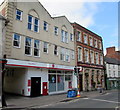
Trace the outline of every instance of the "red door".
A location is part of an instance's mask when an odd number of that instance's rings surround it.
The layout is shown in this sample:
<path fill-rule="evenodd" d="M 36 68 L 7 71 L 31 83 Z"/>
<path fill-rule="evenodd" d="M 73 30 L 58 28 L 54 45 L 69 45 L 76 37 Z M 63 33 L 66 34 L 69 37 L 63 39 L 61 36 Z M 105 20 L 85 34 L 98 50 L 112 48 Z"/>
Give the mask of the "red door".
<path fill-rule="evenodd" d="M 48 83 L 47 82 L 43 82 L 43 95 L 48 95 L 48 89 L 47 86 L 48 88 Z"/>

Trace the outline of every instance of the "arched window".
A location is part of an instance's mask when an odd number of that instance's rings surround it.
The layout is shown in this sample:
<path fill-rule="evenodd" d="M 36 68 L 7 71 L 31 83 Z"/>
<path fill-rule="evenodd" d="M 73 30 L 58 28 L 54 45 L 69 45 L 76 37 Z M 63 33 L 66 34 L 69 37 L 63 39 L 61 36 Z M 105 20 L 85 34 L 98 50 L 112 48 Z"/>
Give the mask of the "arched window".
<path fill-rule="evenodd" d="M 65 43 L 68 43 L 68 34 L 67 29 L 65 25 L 63 25 L 61 29 L 61 41 Z"/>
<path fill-rule="evenodd" d="M 28 16 L 28 29 L 31 30 L 35 32 L 39 32 L 39 16 L 35 10 L 33 9 L 29 11 Z"/>

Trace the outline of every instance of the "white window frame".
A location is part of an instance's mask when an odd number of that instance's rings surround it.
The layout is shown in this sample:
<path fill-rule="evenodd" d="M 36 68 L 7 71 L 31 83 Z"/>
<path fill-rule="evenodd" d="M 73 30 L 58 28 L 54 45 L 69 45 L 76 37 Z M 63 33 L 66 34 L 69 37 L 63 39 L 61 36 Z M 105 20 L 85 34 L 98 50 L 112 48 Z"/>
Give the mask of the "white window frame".
<path fill-rule="evenodd" d="M 28 47 L 30 47 L 30 54 L 26 54 L 25 52 L 25 55 L 30 56 L 32 56 L 32 38 L 28 37 L 25 37 L 25 48 L 27 46 Z M 30 46 L 28 46 L 26 44 L 26 38 L 27 38 L 31 39 Z M 25 49 L 25 50 L 26 50 L 27 49 Z"/>
<path fill-rule="evenodd" d="M 94 64 L 94 51 L 91 50 L 90 53 L 90 59 L 92 64 Z"/>
<path fill-rule="evenodd" d="M 60 54 L 60 59 L 61 61 L 65 61 L 65 49 L 61 47 Z"/>
<path fill-rule="evenodd" d="M 83 58 L 83 51 L 82 47 L 79 46 L 78 49 L 78 61 L 82 61 L 83 60 L 82 56 Z M 79 50 L 81 50 L 81 54 L 80 51 Z"/>
<path fill-rule="evenodd" d="M 27 27 L 29 31 L 30 30 L 33 30 L 33 27 L 34 23 L 33 25 L 34 20 L 33 16 L 32 15 L 28 15 L 28 23 L 26 24 L 32 24 L 31 25 L 31 29 L 28 28 L 29 26 L 27 25 L 28 27 Z M 32 21 L 30 23 L 29 20 L 29 16 L 31 16 L 32 17 Z"/>
<path fill-rule="evenodd" d="M 34 32 L 39 32 L 39 19 L 35 17 L 34 20 Z M 38 21 L 38 25 L 35 24 L 35 20 L 37 19 Z M 35 26 L 37 26 L 37 31 L 35 31 Z"/>
<path fill-rule="evenodd" d="M 65 31 L 65 43 L 68 43 L 68 33 L 69 32 Z"/>
<path fill-rule="evenodd" d="M 22 19 L 23 11 L 19 10 L 20 9 L 16 9 L 16 20 L 22 21 Z M 21 12 L 21 15 L 18 15 L 17 12 L 17 11 Z M 17 16 L 21 16 L 20 17 L 20 19 L 17 19 Z"/>
<path fill-rule="evenodd" d="M 65 40 L 65 35 L 64 30 L 61 30 L 61 41 L 64 42 Z"/>
<path fill-rule="evenodd" d="M 61 41 L 65 43 L 68 43 L 68 32 L 63 30 L 61 30 Z"/>
<path fill-rule="evenodd" d="M 85 62 L 88 63 L 89 63 L 89 50 L 85 48 L 84 50 Z M 86 54 L 86 52 L 87 52 L 87 53 Z"/>
<path fill-rule="evenodd" d="M 81 35 L 81 31 L 77 31 L 77 41 L 81 41 L 80 42 L 82 41 Z"/>
<path fill-rule="evenodd" d="M 13 47 L 18 48 L 22 47 L 21 46 L 21 36 L 18 34 L 14 33 L 13 36 Z M 14 41 L 18 41 L 19 45 L 20 46 L 16 46 L 14 45 Z M 15 35 L 18 35 L 19 36 L 19 40 L 15 40 L 14 36 L 15 38 Z"/>
<path fill-rule="evenodd" d="M 90 44 L 90 46 L 93 46 L 93 37 L 90 36 L 89 38 Z"/>
<path fill-rule="evenodd" d="M 84 39 L 84 43 L 87 44 L 88 44 L 88 38 L 87 34 L 83 34 Z"/>
<path fill-rule="evenodd" d="M 74 41 L 74 37 L 72 33 L 70 33 L 70 41 Z"/>
<path fill-rule="evenodd" d="M 40 44 L 40 40 L 34 39 L 34 56 L 36 57 L 40 57 Z M 35 47 L 35 41 L 39 41 L 38 47 Z M 39 54 L 39 55 L 35 55 L 35 49 L 37 49 Z"/>
<path fill-rule="evenodd" d="M 44 53 L 48 53 L 48 47 L 49 43 L 47 42 L 43 42 L 43 51 Z M 47 50 L 47 52 L 44 51 L 45 47 Z M 46 44 L 46 45 L 45 46 L 45 44 Z"/>
<path fill-rule="evenodd" d="M 70 54 L 68 49 L 65 49 L 65 60 L 66 62 L 70 62 Z"/>
<path fill-rule="evenodd" d="M 95 54 L 96 65 L 97 64 L 98 66 L 99 62 L 99 55 L 97 51 Z"/>
<path fill-rule="evenodd" d="M 58 46 L 57 45 L 54 45 L 54 55 L 57 56 L 58 56 Z M 55 46 L 57 47 L 57 50 L 55 50 Z M 56 55 L 55 53 L 56 51 Z"/>
<path fill-rule="evenodd" d="M 29 14 L 28 15 L 27 28 L 27 29 L 35 32 L 38 33 L 39 31 L 39 18 L 33 16 Z M 33 21 L 29 22 L 29 16 L 33 17 L 32 18 L 32 20 Z M 38 21 L 38 25 L 35 24 L 35 19 L 37 19 Z M 28 24 L 31 24 L 31 29 L 28 28 Z M 36 30 L 38 31 L 35 31 L 35 27 L 36 25 L 38 29 Z"/>
<path fill-rule="evenodd" d="M 54 34 L 57 35 L 58 35 L 58 27 L 56 26 L 54 26 Z"/>
<path fill-rule="evenodd" d="M 48 31 L 48 23 L 45 21 L 44 20 L 43 27 L 44 31 Z M 45 27 L 45 25 L 46 25 L 46 26 Z"/>
<path fill-rule="evenodd" d="M 97 48 L 98 47 L 97 44 L 97 39 L 94 39 L 94 47 Z"/>

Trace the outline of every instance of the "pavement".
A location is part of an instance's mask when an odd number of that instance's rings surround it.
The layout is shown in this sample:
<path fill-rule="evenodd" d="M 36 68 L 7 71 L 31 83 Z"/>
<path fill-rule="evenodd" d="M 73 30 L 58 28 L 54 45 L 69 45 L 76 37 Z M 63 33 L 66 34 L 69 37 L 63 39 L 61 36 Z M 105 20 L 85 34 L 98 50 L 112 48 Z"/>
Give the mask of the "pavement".
<path fill-rule="evenodd" d="M 15 95 L 8 95 L 7 93 L 6 97 L 7 107 L 6 107 L 2 110 L 6 109 L 5 110 L 9 109 L 13 110 L 13 109 L 17 110 L 18 109 L 25 109 L 23 108 L 27 109 L 32 108 L 36 108 L 40 107 L 38 108 L 43 108 L 50 105 L 59 103 L 63 101 L 73 100 L 77 98 L 78 97 L 68 98 L 67 97 L 67 93 L 63 93 L 65 94 L 58 94 L 45 96 L 33 97 L 26 97 Z M 100 91 L 92 91 L 88 92 L 80 92 L 80 96 L 82 96 L 78 98 L 93 97 L 94 97 L 102 95 L 107 93 L 110 91 L 105 91 L 101 93 L 98 92 Z"/>

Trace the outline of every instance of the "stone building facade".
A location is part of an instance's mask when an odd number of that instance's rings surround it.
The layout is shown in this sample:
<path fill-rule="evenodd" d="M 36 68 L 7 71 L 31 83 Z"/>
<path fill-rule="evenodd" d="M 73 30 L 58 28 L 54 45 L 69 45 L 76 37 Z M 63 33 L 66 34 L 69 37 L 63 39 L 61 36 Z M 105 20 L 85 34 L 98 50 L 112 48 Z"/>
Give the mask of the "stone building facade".
<path fill-rule="evenodd" d="M 102 37 L 101 37 L 98 35 L 87 29 L 80 25 L 76 23 L 72 23 L 74 29 L 75 45 L 76 65 L 77 67 L 81 67 L 82 69 L 79 73 L 79 85 L 81 92 L 82 90 L 85 91 L 94 90 L 99 86 L 101 85 L 104 89 L 104 71 L 103 56 L 104 58 L 103 51 L 103 44 Z"/>
<path fill-rule="evenodd" d="M 75 64 L 74 47 L 73 28 L 71 24 L 65 16 L 53 17 L 51 17 L 51 16 L 48 12 L 38 0 L 34 0 L 34 2 L 16 2 L 9 2 L 9 0 L 5 0 L 1 5 L 0 7 L 0 11 L 6 18 L 10 20 L 10 21 L 6 28 L 5 45 L 4 53 L 7 57 L 7 71 L 5 77 L 5 83 L 4 87 L 6 92 L 14 93 L 19 94 L 26 96 L 35 96 L 51 94 L 65 92 L 71 88 L 75 88 L 76 87 L 75 78 L 76 78 L 73 73 Z"/>

